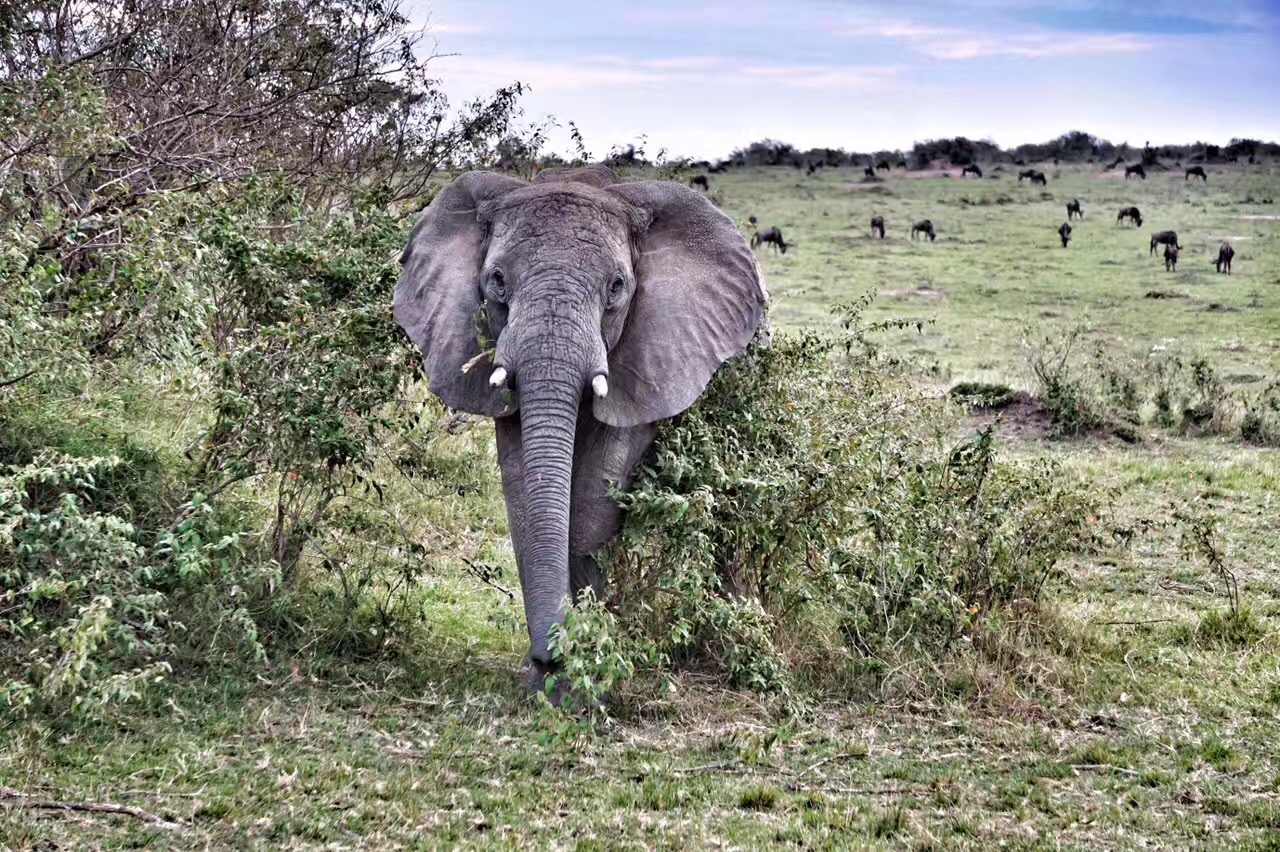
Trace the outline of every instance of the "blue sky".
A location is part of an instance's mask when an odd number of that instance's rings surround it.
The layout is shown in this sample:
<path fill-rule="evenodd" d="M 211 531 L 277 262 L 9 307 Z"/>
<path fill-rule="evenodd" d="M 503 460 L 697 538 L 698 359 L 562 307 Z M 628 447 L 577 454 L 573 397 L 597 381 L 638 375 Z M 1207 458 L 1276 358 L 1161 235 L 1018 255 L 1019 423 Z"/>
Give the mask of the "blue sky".
<path fill-rule="evenodd" d="M 801 147 L 828 146 L 857 150 L 908 147 L 916 140 L 958 135 L 993 139 L 1003 145 L 1044 141 L 1076 128 L 1119 142 L 1225 142 L 1232 137 L 1280 139 L 1280 0 L 1136 0 L 1132 2 L 1011 0 L 917 0 L 911 3 L 826 0 L 711 0 L 706 3 L 632 0 L 514 2 L 510 0 L 405 0 L 405 10 L 442 55 L 431 64 L 455 104 L 517 80 L 532 87 L 523 103 L 529 120 L 548 115 L 578 124 L 595 156 L 645 135 L 650 155 L 665 147 L 674 155 L 714 158 L 762 137 L 780 139 Z M 552 134 L 552 149 L 569 150 L 564 129 Z"/>

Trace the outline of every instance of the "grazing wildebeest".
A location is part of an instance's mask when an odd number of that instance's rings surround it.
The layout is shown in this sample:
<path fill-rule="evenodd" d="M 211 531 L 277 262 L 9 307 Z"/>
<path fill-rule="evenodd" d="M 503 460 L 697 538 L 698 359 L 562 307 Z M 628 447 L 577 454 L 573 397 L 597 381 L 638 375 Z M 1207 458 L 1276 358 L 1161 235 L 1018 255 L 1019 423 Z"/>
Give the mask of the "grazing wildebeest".
<path fill-rule="evenodd" d="M 890 170 L 890 163 L 886 160 L 881 160 L 875 166 L 876 170 Z"/>
<path fill-rule="evenodd" d="M 926 219 L 917 222 L 912 226 L 910 235 L 913 240 L 917 238 L 918 233 L 926 234 L 932 241 L 936 240 L 936 233 L 932 222 Z"/>
<path fill-rule="evenodd" d="M 777 227 L 770 227 L 758 231 L 754 234 L 751 240 L 751 246 L 753 250 L 762 244 L 768 243 L 777 251 L 781 253 L 785 253 L 787 249 L 787 245 L 780 231 Z"/>
<path fill-rule="evenodd" d="M 880 239 L 885 239 L 885 226 L 883 217 L 877 215 L 871 218 L 871 228 L 873 236 L 878 235 Z"/>
<path fill-rule="evenodd" d="M 967 174 L 973 174 L 980 178 L 983 176 L 982 170 L 980 168 L 977 164 L 968 164 L 961 171 L 961 176 L 963 177 Z"/>
<path fill-rule="evenodd" d="M 896 165 L 897 168 L 903 169 L 907 169 L 909 164 L 904 160 L 899 160 Z"/>
<path fill-rule="evenodd" d="M 806 172 L 807 176 L 812 176 L 816 172 L 819 167 L 819 165 L 815 163 L 809 163 Z"/>
<path fill-rule="evenodd" d="M 697 175 L 690 180 L 689 183 L 690 187 L 699 187 L 705 191 L 709 191 L 709 185 L 707 177 L 704 175 Z"/>
<path fill-rule="evenodd" d="M 1207 175 L 1203 168 L 1199 166 L 1194 166 L 1187 169 L 1185 173 L 1184 182 L 1193 176 L 1197 176 L 1207 183 Z"/>
<path fill-rule="evenodd" d="M 1235 253 L 1232 245 L 1228 242 L 1224 242 L 1221 246 L 1215 263 L 1216 271 L 1230 275 L 1232 262 Z"/>
<path fill-rule="evenodd" d="M 725 173 L 728 169 L 728 164 L 721 162 L 709 167 L 708 172 L 713 173 Z"/>
<path fill-rule="evenodd" d="M 1023 167 L 1027 165 L 1025 160 L 1020 158 L 1013 161 L 1014 165 L 1021 167 Z"/>
<path fill-rule="evenodd" d="M 1124 163 L 1124 159 L 1121 157 L 1116 159 L 1107 165 L 1103 170 L 1111 170 L 1116 168 Z"/>
<path fill-rule="evenodd" d="M 1134 225 L 1140 227 L 1142 224 L 1142 217 L 1139 208 L 1133 206 L 1122 208 L 1119 212 L 1116 223 L 1121 224 L 1125 219 L 1129 219 Z"/>
<path fill-rule="evenodd" d="M 864 176 L 874 178 L 875 176 L 874 168 L 870 164 L 864 168 Z"/>
<path fill-rule="evenodd" d="M 1066 206 L 1069 221 L 1076 216 L 1083 218 L 1083 214 L 1081 204 L 1079 200 L 1073 198 Z"/>
<path fill-rule="evenodd" d="M 1029 179 L 1033 185 L 1038 183 L 1047 187 L 1047 179 L 1043 172 L 1032 169 L 1027 169 L 1019 173 L 1019 183 L 1025 178 Z"/>
<path fill-rule="evenodd" d="M 1058 230 L 1058 233 L 1061 239 L 1063 248 L 1066 248 L 1070 239 L 1072 229 L 1071 225 L 1064 222 Z"/>
<path fill-rule="evenodd" d="M 1182 247 L 1178 243 L 1178 238 L 1176 232 L 1172 231 L 1165 231 L 1152 234 L 1150 242 L 1150 246 L 1149 255 L 1154 254 L 1157 246 L 1160 245 L 1172 246 L 1179 249 Z"/>
<path fill-rule="evenodd" d="M 1164 252 L 1164 259 L 1166 271 L 1175 271 L 1178 257 L 1178 247 L 1175 245 L 1166 245 Z"/>
<path fill-rule="evenodd" d="M 1143 165 L 1140 163 L 1132 166 L 1126 166 L 1124 175 L 1126 180 L 1135 175 L 1144 180 L 1146 179 L 1146 174 Z"/>

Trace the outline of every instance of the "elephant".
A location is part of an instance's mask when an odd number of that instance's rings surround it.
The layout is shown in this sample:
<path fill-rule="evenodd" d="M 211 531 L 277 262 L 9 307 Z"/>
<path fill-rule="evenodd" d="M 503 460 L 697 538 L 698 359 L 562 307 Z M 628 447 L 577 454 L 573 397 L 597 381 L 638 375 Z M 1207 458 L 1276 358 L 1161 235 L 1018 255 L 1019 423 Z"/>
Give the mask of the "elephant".
<path fill-rule="evenodd" d="M 980 179 L 983 175 L 981 168 L 976 164 L 970 164 L 963 167 L 961 171 L 961 177 L 963 177 L 967 174 L 973 174 Z"/>
<path fill-rule="evenodd" d="M 1178 238 L 1176 232 L 1172 231 L 1164 231 L 1152 234 L 1150 241 L 1150 246 L 1149 255 L 1154 254 L 1158 245 L 1174 246 L 1178 249 L 1182 248 L 1178 243 Z"/>
<path fill-rule="evenodd" d="M 1079 199 L 1073 198 L 1066 206 L 1069 222 L 1072 218 L 1077 216 L 1082 219 L 1083 215 L 1082 207 Z"/>
<path fill-rule="evenodd" d="M 758 231 L 754 234 L 751 240 L 751 247 L 753 250 L 762 244 L 768 243 L 774 247 L 775 251 L 785 254 L 788 246 L 783 237 L 780 230 L 776 227 L 770 227 Z"/>
<path fill-rule="evenodd" d="M 1224 242 L 1221 246 L 1215 263 L 1216 271 L 1230 275 L 1232 262 L 1235 252 L 1230 242 Z"/>
<path fill-rule="evenodd" d="M 936 234 L 934 226 L 931 221 L 926 219 L 917 222 L 912 226 L 910 234 L 912 240 L 917 239 L 917 234 L 921 233 L 925 234 L 930 238 L 931 242 L 936 240 Z"/>
<path fill-rule="evenodd" d="M 885 239 L 885 226 L 883 217 L 878 215 L 872 217 L 870 222 L 872 234 L 874 236 L 878 235 L 880 239 Z"/>
<path fill-rule="evenodd" d="M 1119 212 L 1115 223 L 1120 224 L 1128 218 L 1135 226 L 1141 227 L 1143 220 L 1139 209 L 1135 206 L 1122 208 Z"/>
<path fill-rule="evenodd" d="M 393 301 L 393 317 L 420 351 L 431 391 L 451 409 L 493 417 L 508 523 L 523 593 L 530 648 L 521 670 L 525 688 L 544 691 L 555 668 L 548 639 L 581 589 L 603 590 L 603 577 L 592 555 L 621 529 L 621 508 L 609 497 L 609 482 L 626 488 L 634 467 L 653 442 L 658 422 L 687 410 L 723 362 L 743 353 L 757 332 L 767 335 L 767 293 L 754 256 L 731 219 L 700 194 L 675 182 L 620 182 L 611 169 L 601 166 L 546 169 L 531 183 L 489 172 L 467 172 L 444 186 L 409 236 Z M 552 698 L 561 701 L 567 692 L 558 684 Z"/>
<path fill-rule="evenodd" d="M 1061 239 L 1063 248 L 1067 248 L 1072 232 L 1072 228 L 1070 224 L 1064 222 L 1058 230 L 1058 233 Z"/>
<path fill-rule="evenodd" d="M 1202 166 L 1192 166 L 1194 167 L 1187 168 L 1185 173 L 1184 182 L 1193 176 L 1199 177 L 1207 184 L 1207 175 Z"/>
<path fill-rule="evenodd" d="M 1144 180 L 1147 178 L 1144 166 L 1140 163 L 1132 166 L 1125 167 L 1124 177 L 1126 181 L 1132 176 L 1136 176 Z"/>
<path fill-rule="evenodd" d="M 698 175 L 689 180 L 689 186 L 701 188 L 704 191 L 709 191 L 709 183 L 708 178 L 704 175 Z"/>
<path fill-rule="evenodd" d="M 1164 259 L 1166 271 L 1176 271 L 1176 266 L 1178 258 L 1179 247 L 1175 245 L 1166 245 L 1164 252 Z"/>

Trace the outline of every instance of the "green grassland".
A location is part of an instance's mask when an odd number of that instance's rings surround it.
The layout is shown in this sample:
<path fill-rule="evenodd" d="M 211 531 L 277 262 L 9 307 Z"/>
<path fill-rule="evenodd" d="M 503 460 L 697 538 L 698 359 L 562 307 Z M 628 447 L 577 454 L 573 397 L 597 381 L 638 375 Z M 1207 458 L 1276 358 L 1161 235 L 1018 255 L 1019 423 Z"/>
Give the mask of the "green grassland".
<path fill-rule="evenodd" d="M 0 778 L 10 804 L 52 800 L 130 805 L 176 825 L 154 825 L 143 816 L 25 807 L 0 810 L 0 847 L 18 849 L 145 848 L 755 848 L 771 844 L 800 848 L 1280 848 L 1280 457 L 1228 437 L 1188 437 L 1152 430 L 1140 444 L 1007 432 L 1006 452 L 1021 457 L 1051 455 L 1088 482 L 1115 490 L 1116 513 L 1159 521 L 1172 501 L 1194 502 L 1225 517 L 1225 553 L 1258 630 L 1237 642 L 1214 625 L 1223 603 L 1219 580 L 1200 562 L 1180 554 L 1178 533 L 1155 524 L 1126 549 L 1079 558 L 1053 596 L 1056 627 L 1034 646 L 1010 647 L 1018 677 L 974 654 L 937 662 L 947 688 L 930 694 L 891 689 L 790 712 L 776 699 L 735 691 L 691 674 L 636 678 L 615 695 L 609 727 L 574 743 L 546 742 L 547 717 L 515 687 L 523 634 L 519 602 L 461 570 L 463 556 L 502 566 L 497 586 L 516 587 L 487 423 L 435 443 L 438 462 L 467 487 L 443 496 L 396 484 L 386 500 L 442 568 L 422 595 L 423 622 L 411 645 L 367 661 L 318 658 L 303 648 L 248 675 L 184 673 L 170 696 L 90 723 L 46 719 L 3 727 Z M 908 317 L 930 323 L 891 338 L 927 385 L 975 379 L 1031 388 L 1019 342 L 1025 330 L 1087 319 L 1094 340 L 1139 357 L 1157 344 L 1205 354 L 1239 387 L 1275 376 L 1280 365 L 1280 225 L 1266 200 L 1280 194 L 1280 177 L 1261 167 L 1210 168 L 1207 186 L 1160 172 L 1141 183 L 1088 167 L 1047 167 L 1048 188 L 1018 185 L 1015 168 L 979 180 L 892 172 L 880 183 L 862 184 L 860 170 L 755 170 L 712 176 L 712 195 L 738 222 L 753 214 L 795 243 L 785 255 L 759 254 L 784 329 L 827 322 L 829 305 L 877 290 L 872 318 Z M 1148 254 L 1148 234 L 1177 229 L 1185 250 L 1176 273 Z M 1055 233 L 1073 196 L 1086 210 L 1066 251 Z M 1212 261 L 1224 237 L 1237 247 L 1234 276 L 1215 276 Z M 936 243 L 908 240 L 910 222 L 927 217 L 939 228 Z M 1116 210 L 1133 203 L 1143 209 L 1144 227 L 1116 226 Z M 877 213 L 888 221 L 888 240 L 872 240 L 867 223 Z M 169 440 L 160 417 L 154 442 Z"/>

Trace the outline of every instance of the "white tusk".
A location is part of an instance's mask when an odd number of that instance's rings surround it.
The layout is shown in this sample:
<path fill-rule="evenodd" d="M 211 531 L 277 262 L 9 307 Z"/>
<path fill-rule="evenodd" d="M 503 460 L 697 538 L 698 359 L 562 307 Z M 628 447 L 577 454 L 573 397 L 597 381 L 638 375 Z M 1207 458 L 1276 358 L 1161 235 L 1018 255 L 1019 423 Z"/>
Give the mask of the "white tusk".
<path fill-rule="evenodd" d="M 502 387 L 507 382 L 507 372 L 504 367 L 498 366 L 491 375 L 489 382 L 490 386 L 496 389 Z"/>
<path fill-rule="evenodd" d="M 606 376 L 602 374 L 596 376 L 592 381 L 592 388 L 596 396 L 600 398 L 605 398 L 608 394 L 608 384 Z"/>

